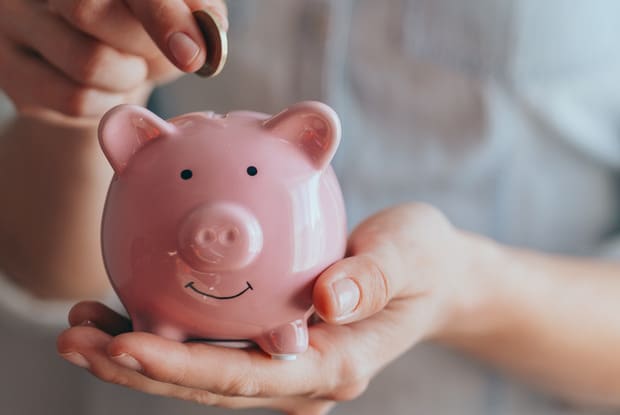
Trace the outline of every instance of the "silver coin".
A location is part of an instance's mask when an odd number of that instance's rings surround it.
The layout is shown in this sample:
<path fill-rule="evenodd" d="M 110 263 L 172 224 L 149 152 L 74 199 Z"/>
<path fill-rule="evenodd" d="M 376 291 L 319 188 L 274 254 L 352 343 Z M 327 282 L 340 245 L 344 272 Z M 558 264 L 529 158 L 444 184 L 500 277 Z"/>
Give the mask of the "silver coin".
<path fill-rule="evenodd" d="M 213 77 L 219 74 L 223 68 L 227 59 L 228 49 L 228 44 L 227 35 L 210 11 L 206 10 L 197 10 L 193 14 L 201 30 L 206 45 L 207 55 L 204 66 L 194 73 L 203 77 Z"/>

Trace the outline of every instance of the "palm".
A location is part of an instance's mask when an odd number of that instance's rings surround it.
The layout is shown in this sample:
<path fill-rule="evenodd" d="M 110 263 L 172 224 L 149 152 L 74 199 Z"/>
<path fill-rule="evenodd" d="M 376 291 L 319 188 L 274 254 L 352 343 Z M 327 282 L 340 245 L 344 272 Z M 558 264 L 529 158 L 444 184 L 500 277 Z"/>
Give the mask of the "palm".
<path fill-rule="evenodd" d="M 335 401 L 350 400 L 360 395 L 376 372 L 423 338 L 432 336 L 445 316 L 438 315 L 454 284 L 445 284 L 450 290 L 442 293 L 434 284 L 440 276 L 454 273 L 454 263 L 443 261 L 446 250 L 451 250 L 450 236 L 453 232 L 435 213 L 428 215 L 428 208 L 422 208 L 423 216 L 412 206 L 382 212 L 359 226 L 350 238 L 347 258 L 334 264 L 318 277 L 314 290 L 314 305 L 324 319 L 310 327 L 310 348 L 294 362 L 273 360 L 258 349 L 229 349 L 202 343 L 180 343 L 142 332 L 130 332 L 130 322 L 99 303 L 79 303 L 70 314 L 71 328 L 60 334 L 57 349 L 69 360 L 67 352 L 80 353 L 89 362 L 91 372 L 102 380 L 122 385 L 148 393 L 173 397 L 226 407 L 268 407 L 299 415 L 327 413 Z M 334 314 L 331 284 L 344 273 L 354 278 L 361 291 L 358 304 L 353 312 L 342 317 Z M 404 255 L 413 245 L 417 255 Z M 84 327 L 80 322 L 93 322 L 96 327 Z M 441 220 L 437 226 L 429 226 L 430 220 Z"/>

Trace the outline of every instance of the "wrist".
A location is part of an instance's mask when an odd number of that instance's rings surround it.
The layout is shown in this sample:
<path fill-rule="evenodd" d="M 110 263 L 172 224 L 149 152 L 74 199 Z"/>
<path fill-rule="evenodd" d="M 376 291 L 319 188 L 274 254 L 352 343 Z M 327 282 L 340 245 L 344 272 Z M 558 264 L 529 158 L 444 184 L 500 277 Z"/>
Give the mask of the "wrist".
<path fill-rule="evenodd" d="M 5 119 L 5 127 L 1 131 L 5 140 L 17 134 L 22 135 L 27 132 L 35 132 L 37 137 L 42 137 L 46 131 L 50 134 L 56 136 L 55 132 L 61 132 L 66 133 L 68 137 L 77 136 L 83 136 L 83 130 L 96 130 L 100 117 L 92 117 L 70 116 L 50 109 L 42 108 L 24 108 L 17 112 L 13 113 L 10 117 Z M 10 134 L 5 133 L 6 130 L 11 130 Z"/>
<path fill-rule="evenodd" d="M 73 119 L 55 114 L 42 112 L 35 114 L 25 114 L 15 117 L 7 126 L 0 137 L 0 192 L 3 196 L 3 208 L 0 213 L 0 268 L 18 285 L 39 297 L 48 298 L 75 298 L 97 295 L 107 288 L 98 240 L 100 219 L 106 191 L 111 175 L 96 139 L 97 122 L 93 120 Z"/>
<path fill-rule="evenodd" d="M 449 288 L 444 296 L 444 312 L 431 338 L 442 343 L 455 346 L 474 341 L 480 338 L 490 336 L 502 330 L 507 325 L 509 298 L 504 293 L 509 291 L 507 281 L 508 275 L 507 271 L 513 266 L 514 260 L 509 249 L 487 238 L 477 235 L 461 232 L 459 236 L 459 248 L 462 253 L 462 264 L 457 266 L 450 284 Z"/>

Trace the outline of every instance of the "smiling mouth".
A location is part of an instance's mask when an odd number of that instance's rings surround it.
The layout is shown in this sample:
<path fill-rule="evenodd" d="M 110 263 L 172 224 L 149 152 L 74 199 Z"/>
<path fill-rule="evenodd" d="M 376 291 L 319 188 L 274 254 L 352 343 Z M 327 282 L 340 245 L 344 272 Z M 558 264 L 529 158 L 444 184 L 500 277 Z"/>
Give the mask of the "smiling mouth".
<path fill-rule="evenodd" d="M 212 298 L 220 300 L 227 300 L 236 298 L 242 295 L 249 290 L 253 290 L 253 288 L 250 283 L 246 281 L 247 286 L 244 290 L 234 295 L 230 296 L 217 296 L 210 294 L 204 292 L 197 289 L 194 285 L 195 284 L 193 281 L 188 283 L 183 287 L 188 288 L 201 295 Z"/>

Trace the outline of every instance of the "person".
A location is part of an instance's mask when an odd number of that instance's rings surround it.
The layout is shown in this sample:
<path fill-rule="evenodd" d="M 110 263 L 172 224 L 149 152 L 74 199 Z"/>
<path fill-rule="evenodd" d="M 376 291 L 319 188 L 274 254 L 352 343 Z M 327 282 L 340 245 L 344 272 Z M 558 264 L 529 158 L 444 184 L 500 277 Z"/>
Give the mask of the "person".
<path fill-rule="evenodd" d="M 327 413 L 582 414 L 620 407 L 620 364 L 615 356 L 619 343 L 620 247 L 612 241 L 619 219 L 617 170 L 620 165 L 618 58 L 615 54 L 620 4 L 611 0 L 573 2 L 520 0 L 512 2 L 421 0 L 382 2 L 367 0 L 228 2 L 201 0 L 7 1 L 0 5 L 0 85 L 18 110 L 7 122 L 0 143 L 0 252 L 3 344 L 0 398 L 5 413 L 229 413 L 224 409 L 202 407 L 267 408 L 298 415 Z M 311 349 L 292 364 L 272 361 L 257 352 L 171 342 L 146 333 L 127 333 L 129 321 L 99 302 L 82 302 L 69 313 L 70 325 L 54 345 L 60 320 L 74 301 L 88 298 L 107 301 L 110 292 L 100 258 L 97 227 L 111 173 L 95 141 L 97 119 L 114 104 L 129 102 L 143 104 L 153 87 L 199 68 L 207 52 L 188 12 L 203 7 L 212 9 L 226 28 L 230 16 L 230 60 L 221 76 L 210 81 L 188 76 L 159 90 L 153 101 L 160 114 L 171 115 L 206 108 L 222 112 L 243 107 L 270 113 L 301 99 L 319 99 L 330 103 L 342 117 L 344 139 L 334 164 L 344 192 L 351 228 L 347 257 L 321 273 L 314 290 L 314 304 L 322 320 L 311 328 Z M 96 376 L 72 367 L 54 356 L 56 349 L 65 359 Z M 194 401 L 197 405 L 135 392 Z"/>

